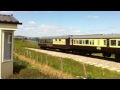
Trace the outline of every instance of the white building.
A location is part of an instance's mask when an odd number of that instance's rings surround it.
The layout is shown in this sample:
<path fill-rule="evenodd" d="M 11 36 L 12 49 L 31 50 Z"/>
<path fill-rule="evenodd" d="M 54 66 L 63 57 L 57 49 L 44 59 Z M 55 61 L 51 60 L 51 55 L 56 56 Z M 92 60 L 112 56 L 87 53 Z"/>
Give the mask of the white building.
<path fill-rule="evenodd" d="M 12 16 L 14 15 L 1 15 L 0 13 L 0 78 L 3 79 L 7 77 L 8 77 L 8 76 L 13 74 L 13 44 L 14 40 L 13 42 L 14 38 L 13 40 L 14 36 L 14 31 L 18 30 L 17 29 L 17 25 L 19 24 L 23 24 L 21 23 Z"/>

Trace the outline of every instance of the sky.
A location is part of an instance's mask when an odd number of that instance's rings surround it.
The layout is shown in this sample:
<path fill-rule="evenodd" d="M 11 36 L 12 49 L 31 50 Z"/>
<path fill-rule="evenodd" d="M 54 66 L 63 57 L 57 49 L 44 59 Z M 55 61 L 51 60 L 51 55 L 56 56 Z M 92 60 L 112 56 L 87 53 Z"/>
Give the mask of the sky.
<path fill-rule="evenodd" d="M 30 37 L 35 37 L 52 36 L 70 35 L 76 35 L 93 34 L 105 34 L 120 33 L 120 11 L 0 11 L 0 14 L 9 14 L 7 15 L 13 14 L 13 15 L 18 21 L 22 22 L 22 25 L 18 25 L 18 29 L 19 30 L 15 31 L 15 35 L 20 35 Z"/>

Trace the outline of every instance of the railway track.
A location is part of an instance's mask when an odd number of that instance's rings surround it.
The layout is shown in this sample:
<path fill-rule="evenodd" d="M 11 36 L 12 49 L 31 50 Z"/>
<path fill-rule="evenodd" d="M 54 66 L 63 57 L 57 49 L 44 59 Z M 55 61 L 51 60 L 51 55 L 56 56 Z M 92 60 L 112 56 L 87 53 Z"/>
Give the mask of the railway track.
<path fill-rule="evenodd" d="M 97 67 L 100 67 L 104 69 L 104 68 L 114 71 L 120 72 L 120 62 L 115 62 L 114 59 L 109 58 L 105 58 L 94 56 L 96 57 L 91 56 L 93 57 L 88 57 L 74 54 L 68 53 L 59 52 L 47 50 L 38 49 L 30 48 L 25 48 L 28 49 L 33 50 L 39 52 L 45 53 L 50 55 L 64 58 L 68 58 L 78 61 L 82 63 L 87 63 L 85 64 L 93 65 Z"/>

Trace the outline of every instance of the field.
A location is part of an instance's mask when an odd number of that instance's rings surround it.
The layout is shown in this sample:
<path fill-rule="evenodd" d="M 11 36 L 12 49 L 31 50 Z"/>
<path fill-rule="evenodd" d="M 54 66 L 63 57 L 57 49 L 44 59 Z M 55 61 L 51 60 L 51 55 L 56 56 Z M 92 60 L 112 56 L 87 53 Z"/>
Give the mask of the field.
<path fill-rule="evenodd" d="M 37 44 L 32 43 L 24 41 L 24 42 L 21 40 L 14 40 L 14 47 L 24 47 L 35 48 L 39 48 Z"/>
<path fill-rule="evenodd" d="M 14 50 L 14 52 L 27 57 L 28 58 L 32 58 L 30 59 L 38 61 L 40 64 L 44 64 L 49 66 L 55 69 L 56 70 L 60 70 L 65 73 L 67 73 L 74 76 L 74 78 L 83 78 L 98 79 L 111 79 L 111 78 L 113 79 L 120 78 L 120 73 L 115 72 L 107 70 L 108 69 L 104 69 L 90 65 L 85 64 L 75 61 L 71 59 L 65 58 L 61 58 L 49 55 L 43 53 L 37 52 L 30 50 L 24 49 L 26 48 L 23 48 L 29 46 L 27 43 L 27 46 L 24 45 L 24 47 L 21 47 L 23 46 L 22 43 L 20 47 L 20 43 L 18 47 L 17 44 L 19 44 L 15 42 L 16 44 Z M 98 53 L 97 55 L 99 55 Z"/>
<path fill-rule="evenodd" d="M 51 79 L 56 77 L 52 77 L 48 75 L 46 75 L 39 70 L 33 67 L 32 66 L 31 64 L 27 62 L 22 60 L 18 57 L 14 55 L 14 75 L 9 76 L 8 79 Z"/>

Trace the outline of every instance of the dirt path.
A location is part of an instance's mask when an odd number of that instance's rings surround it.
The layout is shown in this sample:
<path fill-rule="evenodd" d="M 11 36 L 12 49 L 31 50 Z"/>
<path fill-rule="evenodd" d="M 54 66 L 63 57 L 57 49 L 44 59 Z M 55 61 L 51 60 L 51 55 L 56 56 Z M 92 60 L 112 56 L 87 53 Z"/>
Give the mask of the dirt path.
<path fill-rule="evenodd" d="M 18 56 L 21 60 L 29 62 L 32 66 L 40 70 L 43 74 L 48 75 L 50 75 L 60 79 L 73 79 L 73 76 L 69 74 L 63 73 L 62 71 L 53 69 L 54 68 L 47 66 L 49 65 L 42 64 L 41 65 L 38 61 L 30 59 L 31 58 L 27 58 L 24 56 L 20 55 L 16 53 L 13 53 L 17 56 Z"/>

